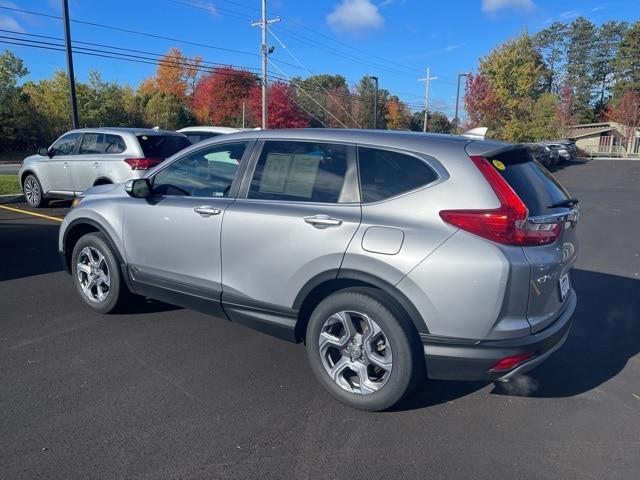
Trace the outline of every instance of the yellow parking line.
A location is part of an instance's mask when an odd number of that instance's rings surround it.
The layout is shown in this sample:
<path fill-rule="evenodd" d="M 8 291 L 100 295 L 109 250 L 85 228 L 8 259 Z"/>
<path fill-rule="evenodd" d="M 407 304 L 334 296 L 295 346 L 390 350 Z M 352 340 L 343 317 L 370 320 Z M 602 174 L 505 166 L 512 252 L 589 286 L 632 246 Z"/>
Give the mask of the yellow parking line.
<path fill-rule="evenodd" d="M 51 216 L 33 212 L 31 211 L 10 207 L 4 205 L 0 205 L 0 209 L 33 216 L 36 217 L 42 218 L 59 222 L 63 222 L 63 218 L 59 217 Z"/>

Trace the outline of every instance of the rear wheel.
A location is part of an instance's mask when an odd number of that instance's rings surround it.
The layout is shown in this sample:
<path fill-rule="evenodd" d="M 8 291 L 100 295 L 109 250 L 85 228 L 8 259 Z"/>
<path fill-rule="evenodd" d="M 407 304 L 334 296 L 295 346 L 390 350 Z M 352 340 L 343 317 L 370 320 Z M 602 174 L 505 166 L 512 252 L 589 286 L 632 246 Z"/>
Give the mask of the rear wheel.
<path fill-rule="evenodd" d="M 118 261 L 106 237 L 101 233 L 90 233 L 80 238 L 74 248 L 72 256 L 72 275 L 78 292 L 85 303 L 93 309 L 101 313 L 110 313 L 125 305 L 130 298 L 130 294 L 123 280 Z"/>
<path fill-rule="evenodd" d="M 383 297 L 376 294 L 375 290 L 362 289 L 340 291 L 326 298 L 314 310 L 309 321 L 306 337 L 307 354 L 313 371 L 320 382 L 335 398 L 352 407 L 365 410 L 376 411 L 387 409 L 400 400 L 409 391 L 417 364 L 412 333 L 401 317 L 383 303 Z"/>
<path fill-rule="evenodd" d="M 36 208 L 45 207 L 48 203 L 44 196 L 41 185 L 39 181 L 35 175 L 29 174 L 25 179 L 23 183 L 23 192 L 26 200 L 29 205 Z"/>

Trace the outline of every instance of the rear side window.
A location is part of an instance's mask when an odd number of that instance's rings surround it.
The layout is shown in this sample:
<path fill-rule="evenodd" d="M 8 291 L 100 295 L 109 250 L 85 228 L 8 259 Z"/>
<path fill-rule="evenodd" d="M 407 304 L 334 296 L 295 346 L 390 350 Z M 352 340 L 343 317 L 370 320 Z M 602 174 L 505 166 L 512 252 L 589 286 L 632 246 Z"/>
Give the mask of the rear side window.
<path fill-rule="evenodd" d="M 119 135 L 107 134 L 106 133 L 104 142 L 105 146 L 105 153 L 110 154 L 114 154 L 123 153 L 126 149 L 126 145 L 123 139 Z"/>
<path fill-rule="evenodd" d="M 550 206 L 570 198 L 569 194 L 541 164 L 532 160 L 530 152 L 523 150 L 513 150 L 494 156 L 487 156 L 488 160 L 507 182 L 526 205 L 531 216 L 537 216 L 552 213 L 557 210 Z"/>
<path fill-rule="evenodd" d="M 359 171 L 363 203 L 381 201 L 426 185 L 437 179 L 437 175 L 434 170 L 421 160 L 413 156 L 391 151 L 372 148 L 358 147 L 358 153 Z"/>
<path fill-rule="evenodd" d="M 307 142 L 297 142 L 269 141 L 265 143 L 252 180 L 248 198 L 273 200 L 302 201 L 325 203 L 338 203 L 343 188 L 347 166 L 347 147 L 343 145 Z"/>
<path fill-rule="evenodd" d="M 84 133 L 79 149 L 78 153 L 86 155 L 95 154 L 99 154 L 103 153 L 104 145 L 103 146 L 104 135 L 96 133 Z"/>
<path fill-rule="evenodd" d="M 181 135 L 138 135 L 137 137 L 145 157 L 148 158 L 157 158 L 164 159 L 169 157 L 181 150 L 191 145 L 191 142 L 185 137 Z"/>

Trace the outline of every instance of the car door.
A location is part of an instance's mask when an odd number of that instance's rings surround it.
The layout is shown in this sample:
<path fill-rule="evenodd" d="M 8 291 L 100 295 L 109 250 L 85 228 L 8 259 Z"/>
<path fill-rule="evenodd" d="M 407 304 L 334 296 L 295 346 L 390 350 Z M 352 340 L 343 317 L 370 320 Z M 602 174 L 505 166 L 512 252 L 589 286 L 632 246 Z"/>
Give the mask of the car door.
<path fill-rule="evenodd" d="M 57 140 L 49 149 L 49 157 L 44 157 L 42 164 L 44 174 L 41 174 L 42 178 L 40 180 L 46 192 L 72 193 L 73 189 L 70 171 L 70 163 L 74 157 L 77 150 L 77 145 L 81 137 L 81 133 L 76 132 L 72 132 L 64 135 Z"/>
<path fill-rule="evenodd" d="M 79 193 L 91 187 L 99 175 L 101 165 L 104 154 L 104 134 L 92 132 L 84 132 L 80 141 L 77 154 L 69 162 L 69 167 L 74 191 Z"/>
<path fill-rule="evenodd" d="M 226 209 L 222 234 L 222 262 L 223 306 L 231 319 L 285 338 L 291 338 L 295 321 L 292 309 L 295 297 L 305 284 L 315 276 L 328 272 L 337 273 L 345 251 L 361 220 L 354 147 L 349 145 L 300 141 L 264 141 L 252 160 L 251 175 L 247 175 L 238 199 Z"/>
<path fill-rule="evenodd" d="M 221 315 L 220 300 L 221 282 L 220 235 L 224 212 L 233 201 L 237 188 L 234 183 L 244 156 L 248 155 L 252 143 L 246 140 L 207 146 L 193 151 L 177 159 L 154 174 L 152 195 L 145 199 L 130 198 L 124 211 L 123 228 L 126 261 L 137 292 L 172 303 Z"/>

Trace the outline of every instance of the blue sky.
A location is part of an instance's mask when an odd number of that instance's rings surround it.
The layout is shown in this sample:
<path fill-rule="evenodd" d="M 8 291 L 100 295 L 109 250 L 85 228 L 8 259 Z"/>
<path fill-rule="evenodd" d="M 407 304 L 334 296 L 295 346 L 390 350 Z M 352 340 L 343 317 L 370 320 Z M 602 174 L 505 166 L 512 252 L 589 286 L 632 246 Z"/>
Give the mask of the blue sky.
<path fill-rule="evenodd" d="M 640 13 L 637 0 L 604 1 L 600 0 L 318 0 L 268 0 L 269 16 L 283 16 L 282 21 L 271 27 L 278 39 L 270 36 L 270 44 L 275 45 L 273 73 L 292 75 L 309 75 L 299 64 L 314 73 L 340 73 L 353 85 L 364 74 L 379 76 L 380 84 L 416 108 L 423 102 L 424 84 L 417 80 L 428 66 L 437 78 L 432 84 L 431 105 L 451 116 L 454 108 L 457 73 L 476 69 L 478 58 L 489 53 L 494 47 L 526 30 L 533 33 L 555 20 L 569 21 L 581 14 L 598 24 L 609 19 L 636 21 Z M 74 40 L 161 53 L 176 45 L 190 56 L 200 54 L 208 61 L 259 68 L 259 30 L 250 26 L 250 19 L 259 17 L 260 0 L 70 0 L 71 18 L 208 45 L 204 47 L 72 22 L 72 33 Z M 99 70 L 105 79 L 136 85 L 154 72 L 154 66 L 75 54 L 76 76 L 85 81 L 91 68 Z M 62 23 L 56 19 L 0 9 L 0 35 L 19 37 L 6 30 L 62 38 Z M 48 77 L 57 69 L 65 69 L 64 53 L 0 43 L 0 49 L 7 48 L 25 60 L 30 72 L 30 80 Z M 61 14 L 60 0 L 0 0 L 0 6 L 34 11 L 56 16 Z"/>

